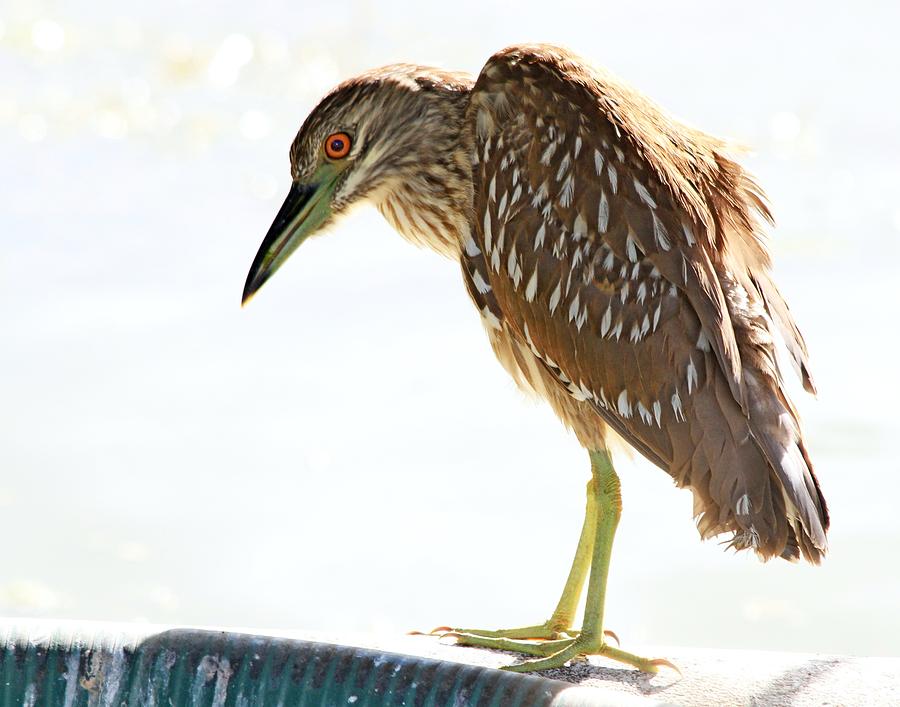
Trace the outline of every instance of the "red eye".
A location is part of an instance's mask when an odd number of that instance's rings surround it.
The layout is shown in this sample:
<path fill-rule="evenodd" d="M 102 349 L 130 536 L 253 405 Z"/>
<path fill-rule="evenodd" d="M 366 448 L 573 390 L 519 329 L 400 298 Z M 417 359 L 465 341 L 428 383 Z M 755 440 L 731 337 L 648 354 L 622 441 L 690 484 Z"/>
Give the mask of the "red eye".
<path fill-rule="evenodd" d="M 326 156 L 331 159 L 342 159 L 348 155 L 351 147 L 351 138 L 347 133 L 341 132 L 331 134 L 327 137 L 324 144 L 324 148 Z"/>

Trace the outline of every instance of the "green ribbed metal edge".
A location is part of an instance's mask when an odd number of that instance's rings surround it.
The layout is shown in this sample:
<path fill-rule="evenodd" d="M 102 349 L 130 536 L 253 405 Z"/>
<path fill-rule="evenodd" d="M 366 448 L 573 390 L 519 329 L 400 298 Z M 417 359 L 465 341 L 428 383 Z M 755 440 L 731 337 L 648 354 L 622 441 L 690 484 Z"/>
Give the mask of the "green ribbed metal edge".
<path fill-rule="evenodd" d="M 598 691 L 573 686 L 563 682 L 446 661 L 347 646 L 227 632 L 175 629 L 140 638 L 90 631 L 52 631 L 4 626 L 0 631 L 4 647 L 0 664 L 0 706 L 134 706 L 249 707 L 259 705 L 302 707 L 349 705 L 356 707 L 531 706 L 582 707 L 612 703 Z"/>

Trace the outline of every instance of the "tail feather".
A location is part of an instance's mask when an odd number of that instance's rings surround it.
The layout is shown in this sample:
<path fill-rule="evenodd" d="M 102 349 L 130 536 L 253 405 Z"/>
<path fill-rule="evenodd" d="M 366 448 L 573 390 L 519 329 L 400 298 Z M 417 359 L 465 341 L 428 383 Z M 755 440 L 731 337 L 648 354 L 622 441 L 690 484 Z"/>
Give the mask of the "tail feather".
<path fill-rule="evenodd" d="M 728 400 L 723 386 L 715 385 L 721 417 L 728 425 L 733 450 L 706 450 L 706 456 L 719 480 L 710 483 L 711 471 L 691 470 L 689 482 L 706 507 L 697 524 L 705 534 L 733 530 L 733 547 L 754 549 L 764 560 L 777 555 L 793 561 L 801 556 L 813 563 L 820 562 L 827 548 L 828 511 L 802 438 L 798 415 L 787 394 L 783 375 L 793 365 L 807 391 L 815 393 L 815 385 L 809 370 L 806 344 L 770 274 L 770 259 L 763 225 L 773 221 L 761 188 L 737 163 L 717 151 L 716 162 L 718 170 L 716 183 L 708 195 L 718 226 L 714 268 L 723 292 L 739 353 L 740 408 Z"/>
<path fill-rule="evenodd" d="M 793 532 L 803 556 L 811 562 L 818 563 L 827 548 L 826 531 L 829 523 L 827 508 L 801 437 L 799 426 L 791 411 L 782 403 L 779 396 L 775 395 L 750 372 L 745 372 L 745 379 L 750 389 L 750 422 L 754 439 L 780 482 L 786 503 L 786 508 Z"/>
<path fill-rule="evenodd" d="M 760 296 L 767 313 L 776 326 L 783 342 L 789 354 L 794 368 L 801 380 L 805 390 L 812 394 L 816 394 L 817 390 L 809 368 L 808 351 L 804 338 L 795 323 L 788 307 L 781 294 L 768 272 L 761 272 L 750 278 Z"/>

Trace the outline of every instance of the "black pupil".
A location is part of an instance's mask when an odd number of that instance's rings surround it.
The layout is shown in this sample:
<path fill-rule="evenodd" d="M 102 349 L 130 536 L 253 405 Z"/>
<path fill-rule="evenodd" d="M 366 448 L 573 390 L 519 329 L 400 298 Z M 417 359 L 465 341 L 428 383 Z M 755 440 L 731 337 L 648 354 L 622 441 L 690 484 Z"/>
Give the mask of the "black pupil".
<path fill-rule="evenodd" d="M 331 148 L 333 152 L 343 152 L 345 144 L 343 138 L 334 138 L 331 143 Z"/>

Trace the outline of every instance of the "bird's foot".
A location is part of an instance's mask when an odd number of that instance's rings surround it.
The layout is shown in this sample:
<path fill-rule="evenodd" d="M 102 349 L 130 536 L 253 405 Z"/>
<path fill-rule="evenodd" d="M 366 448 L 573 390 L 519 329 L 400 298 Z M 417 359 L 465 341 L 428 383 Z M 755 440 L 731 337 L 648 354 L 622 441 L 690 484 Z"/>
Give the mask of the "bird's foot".
<path fill-rule="evenodd" d="M 555 622 L 548 621 L 543 624 L 509 629 L 488 630 L 484 629 L 455 628 L 447 626 L 440 626 L 433 629 L 427 634 L 442 637 L 447 636 L 456 637 L 461 635 L 488 638 L 519 639 L 533 641 L 551 641 L 576 638 L 580 634 L 580 630 L 568 627 L 563 627 Z M 605 630 L 603 635 L 615 641 L 616 645 L 621 645 L 616 633 L 610 630 Z M 425 635 L 417 631 L 411 631 L 411 635 Z"/>
<path fill-rule="evenodd" d="M 568 662 L 579 657 L 593 655 L 603 656 L 632 666 L 646 673 L 657 673 L 661 667 L 668 667 L 681 674 L 677 667 L 666 659 L 647 659 L 609 645 L 606 641 L 607 632 L 599 639 L 587 636 L 576 631 L 574 636 L 532 642 L 528 640 L 518 640 L 508 635 L 509 630 L 505 632 L 469 632 L 447 631 L 440 635 L 453 637 L 458 645 L 479 647 L 516 652 L 539 658 L 508 666 L 502 669 L 518 672 L 530 672 L 562 667 Z M 482 635 L 486 633 L 504 633 L 502 636 Z M 525 629 L 512 629 L 517 632 Z M 540 627 L 525 627 L 531 629 Z"/>
<path fill-rule="evenodd" d="M 566 628 L 548 621 L 543 624 L 509 629 L 490 630 L 482 629 L 457 628 L 446 626 L 440 626 L 430 631 L 428 635 L 433 635 L 441 637 L 448 635 L 469 635 L 487 638 L 499 638 L 537 640 L 543 641 L 572 638 L 578 635 L 579 631 L 571 628 Z"/>

